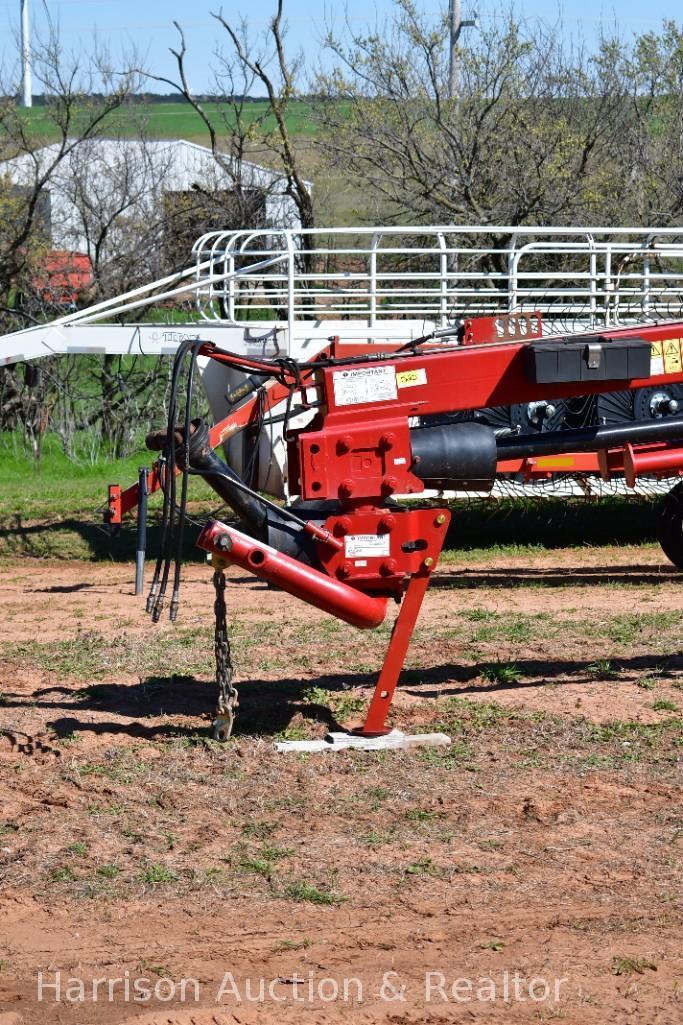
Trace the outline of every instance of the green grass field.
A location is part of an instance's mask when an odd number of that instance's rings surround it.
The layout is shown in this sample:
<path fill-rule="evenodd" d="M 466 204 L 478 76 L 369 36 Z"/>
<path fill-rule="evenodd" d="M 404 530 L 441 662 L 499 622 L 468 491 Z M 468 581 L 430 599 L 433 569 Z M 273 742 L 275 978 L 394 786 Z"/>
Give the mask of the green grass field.
<path fill-rule="evenodd" d="M 135 539 L 135 517 L 129 517 L 120 536 L 112 540 L 102 524 L 102 510 L 106 502 L 108 484 L 117 482 L 124 488 L 136 480 L 138 467 L 151 464 L 151 455 L 142 446 L 124 460 L 70 461 L 63 453 L 57 436 L 47 435 L 41 461 L 37 464 L 24 448 L 18 435 L 0 435 L 0 558 L 19 555 L 65 558 L 132 558 Z M 473 562 L 497 552 L 510 555 L 531 554 L 550 549 L 610 544 L 627 545 L 652 544 L 656 535 L 657 500 L 608 499 L 598 502 L 555 500 L 478 501 L 462 502 L 456 506 L 443 561 L 448 562 L 452 552 L 466 551 Z M 219 499 L 207 485 L 195 479 L 189 484 L 193 514 L 204 515 L 219 506 Z M 161 499 L 159 494 L 150 500 L 150 552 L 155 550 Z M 189 529 L 187 552 L 192 553 L 195 529 Z"/>
<path fill-rule="evenodd" d="M 136 135 L 141 124 L 145 126 L 147 132 L 154 138 L 182 138 L 207 144 L 207 132 L 199 115 L 185 102 L 172 103 L 143 103 L 127 106 L 114 113 L 107 119 L 105 134 Z M 293 101 L 287 119 L 289 129 L 294 136 L 311 137 L 317 134 L 318 128 L 312 105 L 306 101 Z M 217 103 L 205 103 L 204 108 L 221 136 L 235 123 L 231 110 Z M 54 133 L 54 125 L 44 107 L 36 106 L 26 113 L 36 134 L 48 137 Z M 246 125 L 253 125 L 267 110 L 267 101 L 254 101 L 244 105 L 244 120 Z M 261 128 L 264 133 L 271 131 L 276 127 L 274 118 L 268 117 Z"/>
<path fill-rule="evenodd" d="M 0 435 L 0 558 L 21 555 L 41 557 L 98 559 L 129 559 L 134 551 L 136 522 L 134 515 L 129 517 L 120 535 L 113 539 L 103 521 L 109 484 L 119 484 L 123 489 L 136 481 L 139 466 L 151 466 L 154 456 L 145 449 L 141 439 L 138 449 L 124 459 L 70 460 L 64 455 L 58 437 L 46 435 L 42 458 L 38 463 L 24 450 L 19 436 Z M 220 501 L 213 491 L 201 481 L 193 480 L 191 484 L 192 512 L 207 513 L 219 505 Z M 161 497 L 160 493 L 150 499 L 150 551 L 156 552 Z M 191 538 L 186 549 L 189 555 L 194 549 Z"/>
<path fill-rule="evenodd" d="M 150 454 L 142 448 L 126 459 L 113 462 L 103 459 L 91 463 L 85 460 L 71 461 L 64 455 L 58 438 L 53 435 L 46 436 L 42 459 L 38 462 L 24 449 L 18 436 L 6 435 L 0 436 L 0 518 L 4 523 L 9 517 L 18 516 L 26 520 L 66 518 L 92 511 L 106 500 L 106 487 L 109 482 L 126 485 L 136 479 L 138 466 L 150 464 Z"/>

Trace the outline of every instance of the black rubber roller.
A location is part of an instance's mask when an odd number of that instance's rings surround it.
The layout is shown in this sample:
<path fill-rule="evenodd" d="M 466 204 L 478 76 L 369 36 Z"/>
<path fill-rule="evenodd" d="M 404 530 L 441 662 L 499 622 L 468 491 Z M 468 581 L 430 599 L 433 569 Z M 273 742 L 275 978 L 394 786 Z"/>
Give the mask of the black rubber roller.
<path fill-rule="evenodd" d="M 497 458 L 497 450 L 495 434 L 491 427 L 477 422 L 463 422 L 411 429 L 412 472 L 430 487 L 442 490 L 468 490 L 485 491 L 490 490 L 495 479 Z"/>

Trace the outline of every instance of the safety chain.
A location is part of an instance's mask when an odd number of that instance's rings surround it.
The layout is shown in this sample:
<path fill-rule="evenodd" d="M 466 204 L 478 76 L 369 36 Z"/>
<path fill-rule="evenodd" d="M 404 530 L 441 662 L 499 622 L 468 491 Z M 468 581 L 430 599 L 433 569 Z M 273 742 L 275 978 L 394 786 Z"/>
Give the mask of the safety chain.
<path fill-rule="evenodd" d="M 224 741 L 230 738 L 238 705 L 238 693 L 232 684 L 233 670 L 227 620 L 227 610 L 225 596 L 226 578 L 222 569 L 216 569 L 213 575 L 213 582 L 216 596 L 214 605 L 215 617 L 215 644 L 216 678 L 219 690 L 217 715 L 213 728 L 214 739 Z"/>

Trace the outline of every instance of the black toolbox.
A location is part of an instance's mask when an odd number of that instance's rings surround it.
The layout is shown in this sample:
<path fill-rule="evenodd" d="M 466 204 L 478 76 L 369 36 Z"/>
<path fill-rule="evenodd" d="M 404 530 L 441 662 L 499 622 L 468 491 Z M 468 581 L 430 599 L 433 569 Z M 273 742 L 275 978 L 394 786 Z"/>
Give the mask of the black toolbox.
<path fill-rule="evenodd" d="M 627 380 L 650 377 L 651 344 L 641 338 L 613 339 L 597 336 L 592 336 L 584 340 L 570 340 L 556 339 L 531 343 L 525 349 L 527 375 L 531 381 L 538 384 L 603 380 Z"/>

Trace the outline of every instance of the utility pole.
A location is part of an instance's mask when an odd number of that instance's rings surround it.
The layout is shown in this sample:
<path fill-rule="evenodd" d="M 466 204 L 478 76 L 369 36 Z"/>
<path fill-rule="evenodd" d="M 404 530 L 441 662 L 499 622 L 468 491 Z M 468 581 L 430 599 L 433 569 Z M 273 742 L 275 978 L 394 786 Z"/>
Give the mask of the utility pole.
<path fill-rule="evenodd" d="M 478 21 L 476 13 L 473 19 L 462 20 L 461 0 L 449 0 L 449 31 L 450 37 L 449 60 L 448 97 L 453 100 L 457 100 L 460 89 L 458 55 L 457 51 L 461 33 L 464 28 L 473 27 L 478 27 Z"/>
<path fill-rule="evenodd" d="M 29 0 L 20 0 L 21 6 L 21 45 L 23 106 L 28 108 L 32 107 L 31 57 L 30 56 L 30 33 L 29 10 Z"/>

